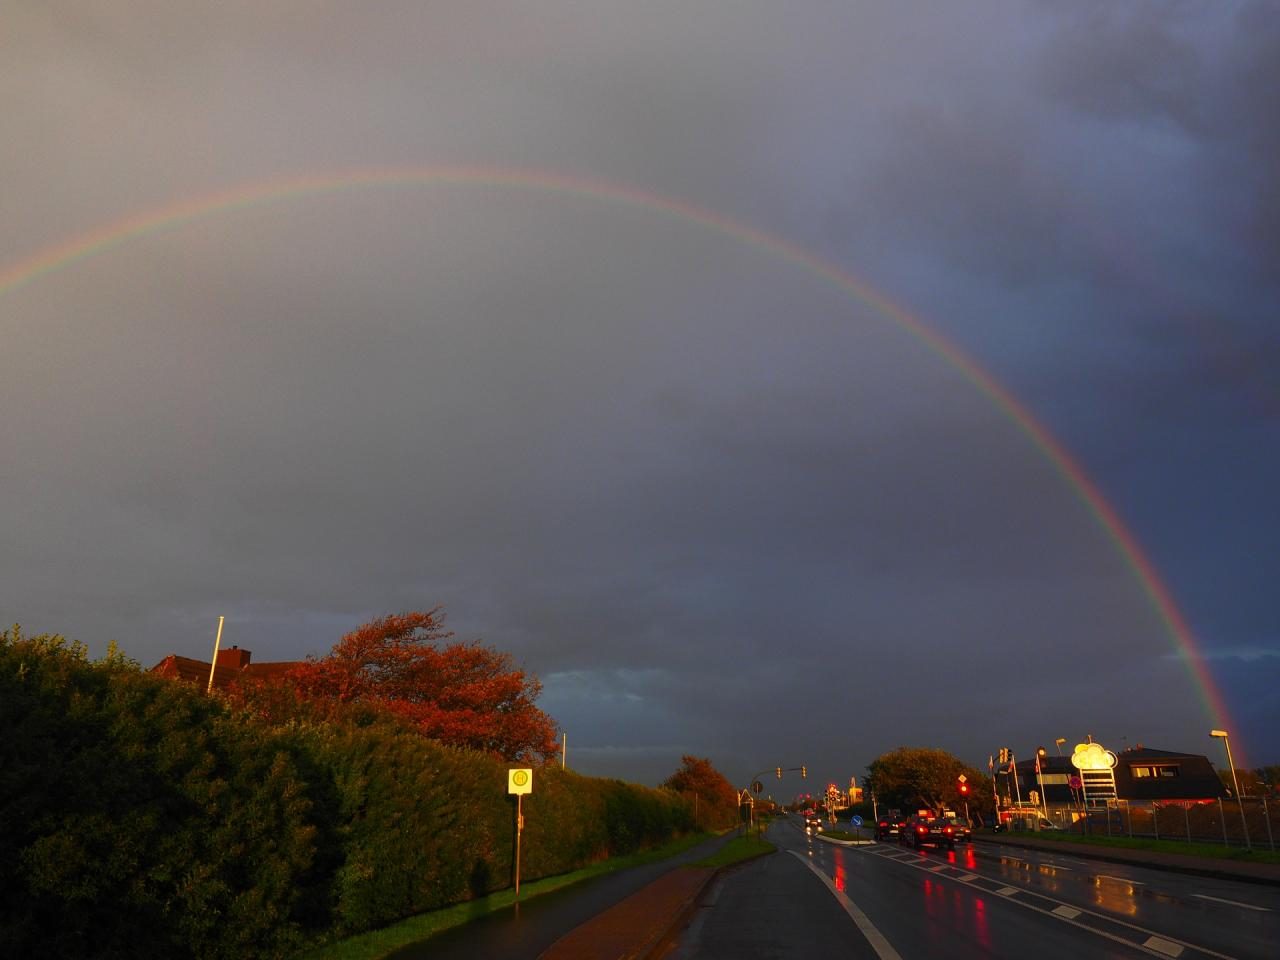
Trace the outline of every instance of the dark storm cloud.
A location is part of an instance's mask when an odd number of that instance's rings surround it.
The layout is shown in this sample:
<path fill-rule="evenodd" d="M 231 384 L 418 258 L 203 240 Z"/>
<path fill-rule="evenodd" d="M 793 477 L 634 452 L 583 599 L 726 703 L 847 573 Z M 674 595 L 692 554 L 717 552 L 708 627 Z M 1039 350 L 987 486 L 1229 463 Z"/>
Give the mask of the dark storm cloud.
<path fill-rule="evenodd" d="M 988 397 L 883 312 L 779 256 L 669 212 L 532 189 L 408 184 L 342 191 L 226 211 L 104 251 L 0 297 L 0 479 L 5 500 L 0 615 L 155 661 L 168 652 L 204 655 L 218 614 L 259 660 L 317 654 L 368 617 L 444 602 L 456 633 L 508 650 L 545 681 L 544 706 L 564 724 L 580 769 L 655 782 L 692 752 L 741 777 L 780 758 L 840 781 L 899 742 L 943 746 L 976 761 L 998 741 L 1096 735 L 1195 750 L 1206 720 L 1173 638 L 1085 501 Z M 1271 649 L 1264 587 L 1276 458 L 1261 417 L 1276 362 L 1267 259 L 1276 119 L 1266 107 L 1276 32 L 1255 4 L 1212 10 L 992 3 L 929 14 L 887 6 L 701 4 L 584 10 L 561 4 L 349 5 L 41 4 L 16 16 L 0 65 L 0 102 L 6 117 L 0 250 L 4 263 L 127 214 L 240 183 L 371 165 L 525 167 L 622 183 L 689 202 L 805 244 L 912 309 L 994 371 L 1079 457 L 1185 603 L 1205 650 Z M 1155 684 L 1179 710 L 1158 718 L 1133 693 Z M 1270 744 L 1265 710 L 1241 710 L 1245 733 Z M 1253 682 L 1220 659 L 1227 700 Z M 908 668 L 937 657 L 953 664 L 944 678 Z"/>

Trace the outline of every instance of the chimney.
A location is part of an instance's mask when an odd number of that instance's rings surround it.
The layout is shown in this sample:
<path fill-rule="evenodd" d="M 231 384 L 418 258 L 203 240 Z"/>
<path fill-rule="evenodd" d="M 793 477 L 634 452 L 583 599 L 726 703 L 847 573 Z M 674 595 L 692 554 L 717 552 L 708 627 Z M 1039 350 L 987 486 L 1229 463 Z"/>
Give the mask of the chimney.
<path fill-rule="evenodd" d="M 234 645 L 227 649 L 219 650 L 216 663 L 220 667 L 226 667 L 239 670 L 248 666 L 251 659 L 251 652 Z"/>

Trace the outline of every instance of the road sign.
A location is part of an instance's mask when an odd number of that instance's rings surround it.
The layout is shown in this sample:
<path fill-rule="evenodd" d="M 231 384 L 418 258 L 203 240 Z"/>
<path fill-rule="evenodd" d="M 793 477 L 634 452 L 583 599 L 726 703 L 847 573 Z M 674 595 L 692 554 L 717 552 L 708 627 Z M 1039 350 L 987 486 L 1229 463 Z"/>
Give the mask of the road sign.
<path fill-rule="evenodd" d="M 509 769 L 508 793 L 517 795 L 530 794 L 532 790 L 532 776 L 533 770 L 529 768 Z"/>
<path fill-rule="evenodd" d="M 963 783 L 967 782 L 967 778 L 965 774 L 961 773 L 958 777 L 958 782 Z"/>
<path fill-rule="evenodd" d="M 1068 782 L 1071 788 L 1077 790 L 1082 787 L 1082 781 L 1080 777 L 1076 775 L 1071 775 Z"/>
<path fill-rule="evenodd" d="M 763 784 L 758 779 L 752 783 L 751 787 L 752 791 L 758 795 L 763 791 Z"/>
<path fill-rule="evenodd" d="M 854 815 L 851 819 L 852 824 L 856 827 L 861 827 L 863 824 L 863 818 L 859 815 Z"/>

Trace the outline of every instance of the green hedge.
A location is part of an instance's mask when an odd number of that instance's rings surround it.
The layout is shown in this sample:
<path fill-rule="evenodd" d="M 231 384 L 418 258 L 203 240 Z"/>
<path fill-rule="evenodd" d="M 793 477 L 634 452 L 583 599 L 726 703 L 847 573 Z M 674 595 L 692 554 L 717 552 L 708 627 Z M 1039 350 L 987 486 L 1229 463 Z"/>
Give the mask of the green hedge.
<path fill-rule="evenodd" d="M 268 724 L 186 685 L 156 677 L 115 655 L 91 664 L 80 647 L 55 637 L 22 638 L 16 629 L 0 634 L 0 886 L 0 939 L 14 955 L 50 957 L 283 957 L 324 939 L 368 930 L 510 886 L 513 870 L 515 803 L 507 794 L 507 762 L 428 741 L 393 723 L 366 718 L 361 722 Z M 670 792 L 543 767 L 535 772 L 534 793 L 525 797 L 521 879 L 532 881 L 666 840 L 693 827 L 687 803 Z"/>

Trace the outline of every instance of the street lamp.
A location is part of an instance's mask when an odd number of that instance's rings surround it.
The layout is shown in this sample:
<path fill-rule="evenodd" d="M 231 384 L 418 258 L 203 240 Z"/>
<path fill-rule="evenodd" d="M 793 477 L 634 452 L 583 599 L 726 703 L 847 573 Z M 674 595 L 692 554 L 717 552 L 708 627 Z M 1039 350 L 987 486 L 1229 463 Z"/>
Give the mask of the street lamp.
<path fill-rule="evenodd" d="M 1239 807 L 1244 833 L 1246 848 L 1251 851 L 1251 845 L 1236 773 L 1229 743 L 1229 735 L 1226 730 L 1210 730 L 1210 737 L 1223 739 L 1237 801 Z"/>
<path fill-rule="evenodd" d="M 1055 742 L 1059 755 L 1063 756 L 1061 746 L 1066 742 L 1066 738 L 1057 738 Z"/>

